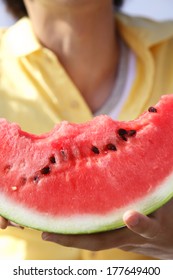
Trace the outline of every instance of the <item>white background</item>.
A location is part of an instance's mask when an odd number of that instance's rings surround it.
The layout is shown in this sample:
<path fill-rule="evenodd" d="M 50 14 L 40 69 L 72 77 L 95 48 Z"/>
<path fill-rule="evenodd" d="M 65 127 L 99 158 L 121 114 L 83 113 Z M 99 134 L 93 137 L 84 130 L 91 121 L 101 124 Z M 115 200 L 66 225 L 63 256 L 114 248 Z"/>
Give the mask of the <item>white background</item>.
<path fill-rule="evenodd" d="M 0 26 L 6 26 L 11 25 L 14 21 L 14 20 L 6 11 L 4 3 L 3 4 L 2 0 L 0 0 Z"/>
<path fill-rule="evenodd" d="M 123 11 L 129 14 L 143 16 L 151 18 L 158 20 L 173 19 L 173 0 L 125 0 L 125 5 L 124 3 Z M 0 0 L 0 26 L 6 26 L 11 25 L 14 21 L 14 20 L 6 11 L 3 3 L 2 0 Z"/>
<path fill-rule="evenodd" d="M 40 261 L 38 260 L 32 261 L 34 260 L 3 261 L 2 259 L 1 264 L 1 279 L 6 280 L 50 280 L 55 280 L 53 279 L 62 280 L 101 280 L 99 279 L 109 280 L 166 280 L 164 279 L 170 280 L 172 279 L 171 275 L 173 275 L 173 261 L 171 260 L 130 260 L 87 260 L 78 261 L 68 260 L 44 260 Z M 55 275 L 48 274 L 55 268 L 56 270 Z M 73 269 L 73 275 L 68 274 L 69 269 L 67 268 Z M 98 272 L 92 274 L 92 270 Z M 139 273 L 136 271 L 141 271 L 141 268 L 143 272 Z M 16 275 L 16 271 L 18 271 L 18 275 Z M 59 272 L 57 275 L 57 270 Z M 33 272 L 32 274 L 31 269 Z"/>
<path fill-rule="evenodd" d="M 133 15 L 138 15 L 148 17 L 157 20 L 173 19 L 173 0 L 124 0 L 125 2 L 123 9 L 124 11 Z"/>

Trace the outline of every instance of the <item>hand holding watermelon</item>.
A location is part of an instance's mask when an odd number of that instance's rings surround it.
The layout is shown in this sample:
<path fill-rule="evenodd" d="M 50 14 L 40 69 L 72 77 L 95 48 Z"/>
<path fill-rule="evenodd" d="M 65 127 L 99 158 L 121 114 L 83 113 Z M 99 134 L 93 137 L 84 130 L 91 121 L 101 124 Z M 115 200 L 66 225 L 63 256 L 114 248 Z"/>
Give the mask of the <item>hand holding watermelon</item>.
<path fill-rule="evenodd" d="M 173 200 L 170 200 L 169 202 L 153 213 L 148 217 L 141 214 L 135 211 L 129 211 L 124 214 L 124 221 L 127 226 L 128 227 L 106 232 L 87 235 L 65 235 L 45 233 L 44 232 L 42 236 L 44 240 L 53 242 L 64 246 L 80 248 L 93 251 L 116 248 L 118 248 L 126 251 L 138 253 L 147 256 L 160 259 L 173 259 L 173 227 L 172 214 L 169 215 L 169 213 L 173 213 Z"/>

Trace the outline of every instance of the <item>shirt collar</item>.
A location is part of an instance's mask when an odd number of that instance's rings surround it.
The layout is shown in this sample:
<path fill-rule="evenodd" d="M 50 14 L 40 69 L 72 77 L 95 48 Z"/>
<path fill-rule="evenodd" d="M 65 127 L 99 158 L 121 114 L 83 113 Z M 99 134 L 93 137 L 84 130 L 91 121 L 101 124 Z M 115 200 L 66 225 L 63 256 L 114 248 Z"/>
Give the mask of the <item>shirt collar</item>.
<path fill-rule="evenodd" d="M 26 56 L 41 49 L 42 47 L 41 45 L 34 34 L 32 28 L 30 21 L 27 17 L 24 17 L 12 26 L 13 27 L 8 28 L 3 37 L 3 40 L 2 45 L 4 42 L 6 50 L 8 50 L 14 55 L 18 57 L 22 56 Z"/>
<path fill-rule="evenodd" d="M 129 16 L 118 13 L 116 16 L 117 23 L 120 34 L 125 36 L 126 37 L 127 32 L 129 36 L 129 40 L 129 41 L 134 40 L 135 40 L 142 43 L 146 48 L 149 48 L 159 43 L 169 39 L 172 37 L 173 39 L 173 21 L 169 20 L 170 21 L 158 22 L 149 19 Z M 131 36 L 132 39 L 130 39 Z"/>

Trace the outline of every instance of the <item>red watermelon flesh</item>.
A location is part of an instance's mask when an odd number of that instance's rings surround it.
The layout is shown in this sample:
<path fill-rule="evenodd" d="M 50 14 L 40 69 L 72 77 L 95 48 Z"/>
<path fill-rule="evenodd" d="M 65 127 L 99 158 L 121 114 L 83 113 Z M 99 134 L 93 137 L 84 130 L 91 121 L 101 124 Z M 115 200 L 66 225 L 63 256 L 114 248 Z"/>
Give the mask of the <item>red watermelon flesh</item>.
<path fill-rule="evenodd" d="M 173 95 L 164 95 L 156 106 L 151 108 L 137 119 L 127 122 L 114 121 L 107 116 L 99 116 L 86 123 L 80 124 L 69 123 L 65 121 L 57 125 L 51 132 L 37 136 L 23 131 L 17 124 L 8 122 L 4 119 L 0 119 L 0 214 L 5 217 L 19 224 L 44 231 L 64 233 L 86 233 L 102 231 L 117 228 L 123 226 L 122 216 L 127 209 L 135 209 L 145 214 L 149 214 L 169 200 L 173 195 L 173 147 L 172 143 L 173 133 Z"/>

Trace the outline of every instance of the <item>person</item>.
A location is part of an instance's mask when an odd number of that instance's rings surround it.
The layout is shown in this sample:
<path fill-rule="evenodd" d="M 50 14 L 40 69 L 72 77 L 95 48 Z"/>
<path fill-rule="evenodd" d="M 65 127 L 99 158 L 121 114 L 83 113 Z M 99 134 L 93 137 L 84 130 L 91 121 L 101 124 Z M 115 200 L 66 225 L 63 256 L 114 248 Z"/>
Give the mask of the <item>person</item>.
<path fill-rule="evenodd" d="M 13 27 L 1 32 L 0 47 L 0 98 L 0 116 L 12 121 L 19 123 L 22 129 L 35 133 L 41 133 L 49 130 L 58 122 L 65 119 L 74 122 L 83 122 L 90 119 L 94 116 L 104 113 L 121 120 L 126 120 L 135 118 L 146 109 L 157 102 L 161 95 L 173 92 L 173 25 L 171 21 L 159 23 L 141 18 L 132 18 L 119 12 L 116 5 L 120 6 L 124 1 L 114 1 L 114 8 L 111 0 L 27 0 L 21 1 L 15 1 L 23 17 L 27 12 L 29 17 L 22 18 Z M 153 259 L 173 259 L 173 224 L 172 219 L 173 199 L 149 216 L 145 216 L 131 209 L 122 216 L 127 227 L 102 233 L 83 235 L 65 235 L 49 233 L 42 233 L 42 238 L 38 232 L 26 228 L 22 230 L 1 216 L 0 221 L 1 232 L 0 236 L 1 248 L 0 252 L 1 258 L 32 259 Z M 13 10 L 14 2 L 6 0 L 6 4 Z"/>

